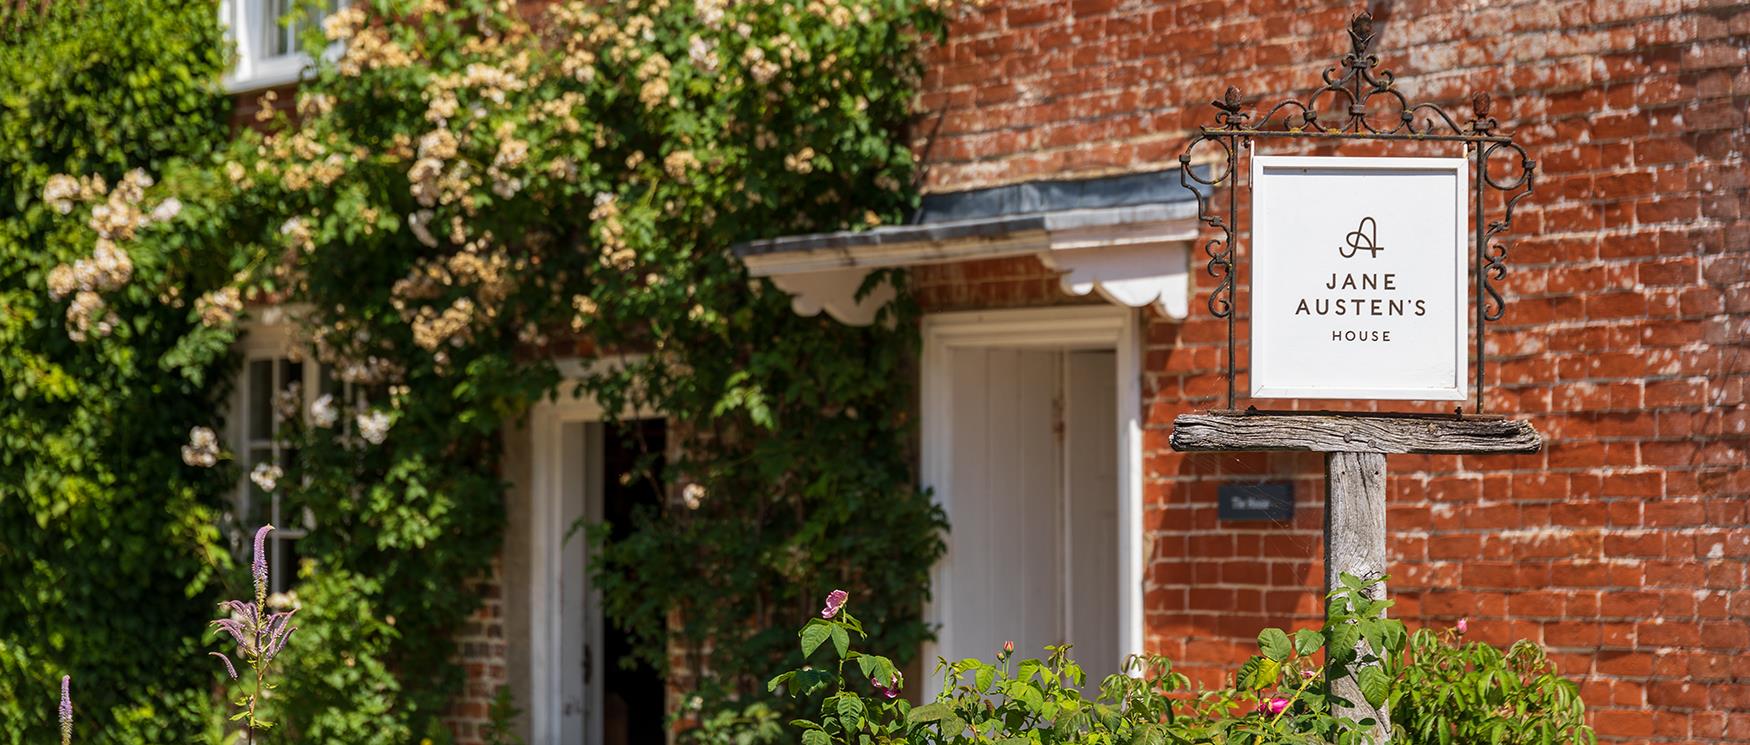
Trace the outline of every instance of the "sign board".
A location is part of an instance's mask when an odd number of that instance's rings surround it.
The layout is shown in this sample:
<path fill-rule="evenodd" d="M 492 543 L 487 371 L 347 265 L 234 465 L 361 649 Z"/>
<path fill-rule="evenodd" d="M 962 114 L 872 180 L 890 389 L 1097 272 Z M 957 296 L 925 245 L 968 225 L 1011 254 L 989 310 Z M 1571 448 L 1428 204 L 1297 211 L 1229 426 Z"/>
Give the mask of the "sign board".
<path fill-rule="evenodd" d="M 1255 398 L 1304 398 L 1460 400 L 1466 399 L 1468 298 L 1467 291 L 1468 161 L 1462 158 L 1256 156 L 1252 158 L 1251 396 Z"/>
<path fill-rule="evenodd" d="M 1267 521 L 1279 523 L 1292 523 L 1294 508 L 1292 483 L 1261 483 L 1257 484 L 1222 484 L 1218 490 L 1218 518 L 1225 521 Z"/>

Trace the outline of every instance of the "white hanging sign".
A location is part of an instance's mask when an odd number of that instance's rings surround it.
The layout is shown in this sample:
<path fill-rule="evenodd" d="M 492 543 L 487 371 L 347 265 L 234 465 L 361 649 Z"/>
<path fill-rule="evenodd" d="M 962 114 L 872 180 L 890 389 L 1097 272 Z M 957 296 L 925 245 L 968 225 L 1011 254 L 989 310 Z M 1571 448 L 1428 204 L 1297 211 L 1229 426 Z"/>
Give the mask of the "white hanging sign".
<path fill-rule="evenodd" d="M 1467 283 L 1468 161 L 1462 158 L 1254 156 L 1252 162 L 1251 396 L 1255 398 L 1301 398 L 1463 400 L 1467 397 Z"/>

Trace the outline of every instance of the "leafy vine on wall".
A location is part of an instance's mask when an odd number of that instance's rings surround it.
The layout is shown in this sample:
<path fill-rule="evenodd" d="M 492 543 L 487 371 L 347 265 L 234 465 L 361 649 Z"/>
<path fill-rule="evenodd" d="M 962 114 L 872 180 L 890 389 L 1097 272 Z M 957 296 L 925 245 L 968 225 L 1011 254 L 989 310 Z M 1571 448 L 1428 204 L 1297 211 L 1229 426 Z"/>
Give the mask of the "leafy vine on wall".
<path fill-rule="evenodd" d="M 613 411 L 658 410 L 687 440 L 666 474 L 688 497 L 639 514 L 616 541 L 596 529 L 592 546 L 608 618 L 631 632 L 639 658 L 666 669 L 671 644 L 706 676 L 691 679 L 700 708 L 717 708 L 753 692 L 794 648 L 784 623 L 831 585 L 853 586 L 871 633 L 892 649 L 917 649 L 929 567 L 942 550 L 943 516 L 910 480 L 908 367 L 916 330 L 903 300 L 870 329 L 796 317 L 782 294 L 750 278 L 727 248 L 736 241 L 794 231 L 847 228 L 897 220 L 913 205 L 914 156 L 903 138 L 920 70 L 918 48 L 942 32 L 944 8 L 924 0 L 820 0 L 561 2 L 534 14 L 508 3 L 383 0 L 352 5 L 307 32 L 306 46 L 321 62 L 282 113 L 267 100 L 259 130 L 244 130 L 213 154 L 197 154 L 112 186 L 76 172 L 44 183 L 43 205 L 62 214 L 54 240 L 80 249 L 30 286 L 57 299 L 50 316 L 74 349 L 133 354 L 142 306 L 186 324 L 155 336 L 159 376 L 210 383 L 251 310 L 271 304 L 297 308 L 303 346 L 344 384 L 342 393 L 280 412 L 299 457 L 273 484 L 316 516 L 295 596 L 301 624 L 281 689 L 268 703 L 284 737 L 357 743 L 405 742 L 425 734 L 462 682 L 452 637 L 480 602 L 465 584 L 488 573 L 503 533 L 502 432 L 562 382 L 554 359 L 581 347 L 621 361 L 574 383 Z M 226 479 L 197 473 L 223 457 L 197 438 L 179 472 L 212 488 Z M 164 436 L 220 422 L 186 412 L 151 423 Z M 132 457 L 176 464 L 177 450 L 167 446 Z"/>

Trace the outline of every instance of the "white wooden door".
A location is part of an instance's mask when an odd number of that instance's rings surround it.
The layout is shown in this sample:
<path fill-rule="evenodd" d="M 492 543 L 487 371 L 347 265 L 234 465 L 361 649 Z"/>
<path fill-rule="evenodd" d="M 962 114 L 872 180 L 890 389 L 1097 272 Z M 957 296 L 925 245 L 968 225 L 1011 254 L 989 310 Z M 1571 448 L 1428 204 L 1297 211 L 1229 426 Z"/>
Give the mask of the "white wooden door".
<path fill-rule="evenodd" d="M 1066 574 L 1068 578 L 1067 607 L 1067 638 L 1075 645 L 1071 653 L 1086 671 L 1089 690 L 1096 690 L 1101 679 L 1120 670 L 1122 653 L 1118 623 L 1121 582 L 1119 574 L 1119 488 L 1116 354 L 1106 351 L 1078 351 L 1065 353 L 1064 412 L 1066 478 L 1064 489 L 1067 520 Z"/>
<path fill-rule="evenodd" d="M 950 524 L 949 545 L 936 594 L 942 626 L 937 650 L 950 660 L 972 656 L 991 659 L 1006 640 L 1015 642 L 1018 655 L 1039 656 L 1045 644 L 1075 643 L 1075 655 L 1095 682 L 1118 667 L 1117 409 L 1115 360 L 1111 352 L 971 347 L 953 349 L 948 356 L 949 482 L 941 488 Z"/>
<path fill-rule="evenodd" d="M 568 532 L 580 520 L 591 524 L 601 521 L 603 429 L 599 422 L 570 421 L 560 427 L 559 492 L 561 496 L 558 533 L 564 536 L 558 563 L 559 599 L 558 676 L 558 744 L 563 745 L 592 745 L 601 741 L 600 702 L 600 659 L 593 652 L 601 647 L 601 629 L 599 605 L 588 580 L 588 551 L 582 534 Z"/>
<path fill-rule="evenodd" d="M 1021 649 L 1035 654 L 1043 645 L 1060 643 L 1064 637 L 1060 491 L 1061 459 L 1054 426 L 1060 363 L 1056 352 L 991 349 L 962 349 L 953 351 L 951 401 L 953 463 L 948 505 L 949 549 L 941 599 L 945 604 L 942 649 L 949 658 L 993 656 L 1005 641 L 1011 640 Z"/>

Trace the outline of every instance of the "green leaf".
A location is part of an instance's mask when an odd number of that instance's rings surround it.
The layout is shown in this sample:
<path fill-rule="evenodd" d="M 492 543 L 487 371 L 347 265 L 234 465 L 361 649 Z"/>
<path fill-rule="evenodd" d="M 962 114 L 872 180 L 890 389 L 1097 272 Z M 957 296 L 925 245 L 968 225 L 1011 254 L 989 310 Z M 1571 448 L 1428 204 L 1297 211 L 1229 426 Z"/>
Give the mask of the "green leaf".
<path fill-rule="evenodd" d="M 826 732 L 819 730 L 808 730 L 803 733 L 801 741 L 804 745 L 831 745 L 831 738 Z"/>
<path fill-rule="evenodd" d="M 841 726 L 846 733 L 855 732 L 861 729 L 862 723 L 866 708 L 860 697 L 853 693 L 847 692 L 841 692 L 836 696 L 837 702 L 837 713 Z"/>
<path fill-rule="evenodd" d="M 1389 692 L 1390 679 L 1378 666 L 1369 666 L 1362 668 L 1357 677 L 1357 681 L 1366 700 L 1371 706 L 1378 708 L 1385 700 Z"/>
<path fill-rule="evenodd" d="M 848 633 L 841 625 L 833 624 L 830 628 L 832 642 L 840 658 L 845 657 L 849 650 L 849 638 Z"/>
<path fill-rule="evenodd" d="M 817 620 L 812 620 L 800 631 L 800 646 L 804 659 L 811 657 L 816 650 L 832 636 L 833 626 L 823 621 Z"/>
<path fill-rule="evenodd" d="M 940 721 L 952 715 L 952 711 L 945 703 L 936 702 L 913 708 L 907 715 L 907 722 L 914 724 Z"/>
<path fill-rule="evenodd" d="M 796 671 L 790 671 L 778 675 L 774 677 L 768 682 L 767 687 L 768 692 L 776 692 L 779 687 L 783 685 L 796 676 Z"/>
<path fill-rule="evenodd" d="M 1259 647 L 1265 656 L 1278 663 L 1286 661 L 1292 653 L 1294 647 L 1286 633 L 1281 628 L 1265 628 L 1258 636 Z"/>
<path fill-rule="evenodd" d="M 1310 629 L 1301 629 L 1296 631 L 1294 638 L 1294 645 L 1296 653 L 1303 656 L 1311 655 L 1323 646 L 1325 639 L 1323 633 Z"/>

